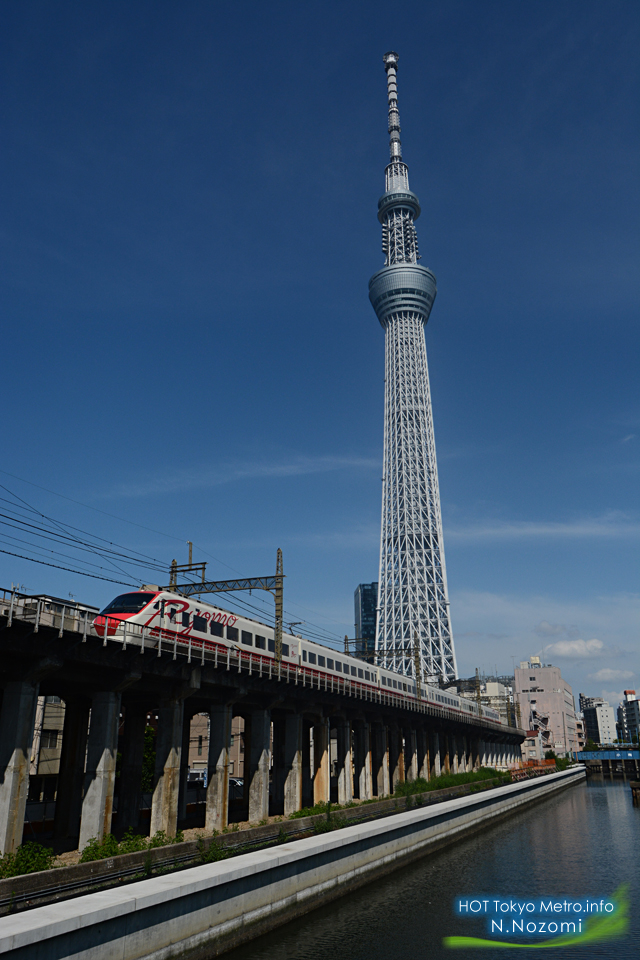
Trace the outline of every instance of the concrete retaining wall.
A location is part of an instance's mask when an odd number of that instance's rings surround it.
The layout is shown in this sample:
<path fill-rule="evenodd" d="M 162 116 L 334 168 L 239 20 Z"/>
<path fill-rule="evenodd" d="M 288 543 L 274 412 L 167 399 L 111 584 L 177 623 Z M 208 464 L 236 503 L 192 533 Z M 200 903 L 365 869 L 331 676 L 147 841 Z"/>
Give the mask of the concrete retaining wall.
<path fill-rule="evenodd" d="M 420 856 L 528 803 L 536 801 L 585 778 L 584 768 L 575 769 L 406 812 L 390 817 L 211 864 L 85 896 L 0 919 L 0 954 L 13 951 L 12 960 L 55 960 L 77 955 L 90 960 L 156 960 L 209 958 L 309 910 L 411 859 Z"/>

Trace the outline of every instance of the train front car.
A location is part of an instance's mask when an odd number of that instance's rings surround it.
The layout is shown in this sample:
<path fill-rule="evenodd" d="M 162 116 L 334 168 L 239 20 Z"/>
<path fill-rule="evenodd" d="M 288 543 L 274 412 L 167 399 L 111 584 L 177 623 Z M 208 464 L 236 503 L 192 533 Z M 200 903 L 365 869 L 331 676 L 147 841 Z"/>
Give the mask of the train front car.
<path fill-rule="evenodd" d="M 120 595 L 110 602 L 107 606 L 93 621 L 93 626 L 98 636 L 105 637 L 105 623 L 107 623 L 107 637 L 115 636 L 118 628 L 123 622 L 134 619 L 138 622 L 138 617 L 157 597 L 159 593 L 142 590 Z"/>

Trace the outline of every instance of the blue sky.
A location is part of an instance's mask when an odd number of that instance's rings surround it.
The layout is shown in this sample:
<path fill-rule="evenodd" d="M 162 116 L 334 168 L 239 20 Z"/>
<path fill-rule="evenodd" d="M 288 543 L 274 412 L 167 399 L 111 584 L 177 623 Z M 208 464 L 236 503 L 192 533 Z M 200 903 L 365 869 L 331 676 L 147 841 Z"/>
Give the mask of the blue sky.
<path fill-rule="evenodd" d="M 188 538 L 213 578 L 272 572 L 278 545 L 284 550 L 287 616 L 337 638 L 353 631 L 353 591 L 358 582 L 377 579 L 383 423 L 383 334 L 367 299 L 367 280 L 382 264 L 376 208 L 387 158 L 386 99 L 382 53 L 400 51 L 399 97 L 404 153 L 423 212 L 417 224 L 423 261 L 438 277 L 438 292 L 427 333 L 452 619 L 460 673 L 511 669 L 512 662 L 543 651 L 577 690 L 618 698 L 623 687 L 640 687 L 638 562 L 640 411 L 638 391 L 638 5 L 633 2 L 562 2 L 334 3 L 32 2 L 1 5 L 2 161 L 2 402 L 4 435 L 1 484 L 48 516 L 159 560 L 185 559 Z M 102 604 L 121 588 L 0 553 L 0 582 Z M 0 526 L 1 549 L 36 554 L 10 540 Z"/>

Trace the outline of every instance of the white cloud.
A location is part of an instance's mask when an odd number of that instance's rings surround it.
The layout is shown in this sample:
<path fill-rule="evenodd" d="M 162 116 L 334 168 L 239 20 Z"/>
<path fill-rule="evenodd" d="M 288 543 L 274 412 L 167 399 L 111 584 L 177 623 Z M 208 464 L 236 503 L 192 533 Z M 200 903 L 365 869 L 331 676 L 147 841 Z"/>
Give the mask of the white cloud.
<path fill-rule="evenodd" d="M 475 541 L 492 541 L 580 539 L 601 538 L 640 538 L 640 522 L 618 511 L 601 516 L 565 522 L 545 521 L 500 521 L 475 524 L 465 527 L 447 526 L 445 531 L 446 539 L 470 542 Z"/>
<path fill-rule="evenodd" d="M 634 677 L 634 672 L 627 670 L 617 670 L 609 668 L 603 668 L 593 674 L 588 674 L 589 678 L 593 680 L 603 682 L 628 679 Z"/>
<path fill-rule="evenodd" d="M 636 438 L 636 434 L 631 433 L 623 438 L 622 438 L 621 442 L 624 443 L 630 442 L 632 440 Z"/>
<path fill-rule="evenodd" d="M 573 640 L 562 640 L 552 644 L 546 648 L 546 656 L 551 655 L 564 658 L 584 658 L 598 656 L 602 655 L 605 651 L 604 644 L 599 639 L 593 639 L 586 641 L 579 639 Z"/>

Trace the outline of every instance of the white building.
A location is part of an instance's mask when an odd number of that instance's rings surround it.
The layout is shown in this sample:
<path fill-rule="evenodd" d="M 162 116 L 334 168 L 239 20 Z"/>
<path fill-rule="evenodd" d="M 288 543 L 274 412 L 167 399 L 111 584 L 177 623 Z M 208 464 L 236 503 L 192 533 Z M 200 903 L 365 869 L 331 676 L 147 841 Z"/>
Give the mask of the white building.
<path fill-rule="evenodd" d="M 583 710 L 587 738 L 597 744 L 612 744 L 617 738 L 616 718 L 614 708 L 606 701 L 597 699 L 592 706 L 587 707 Z"/>

